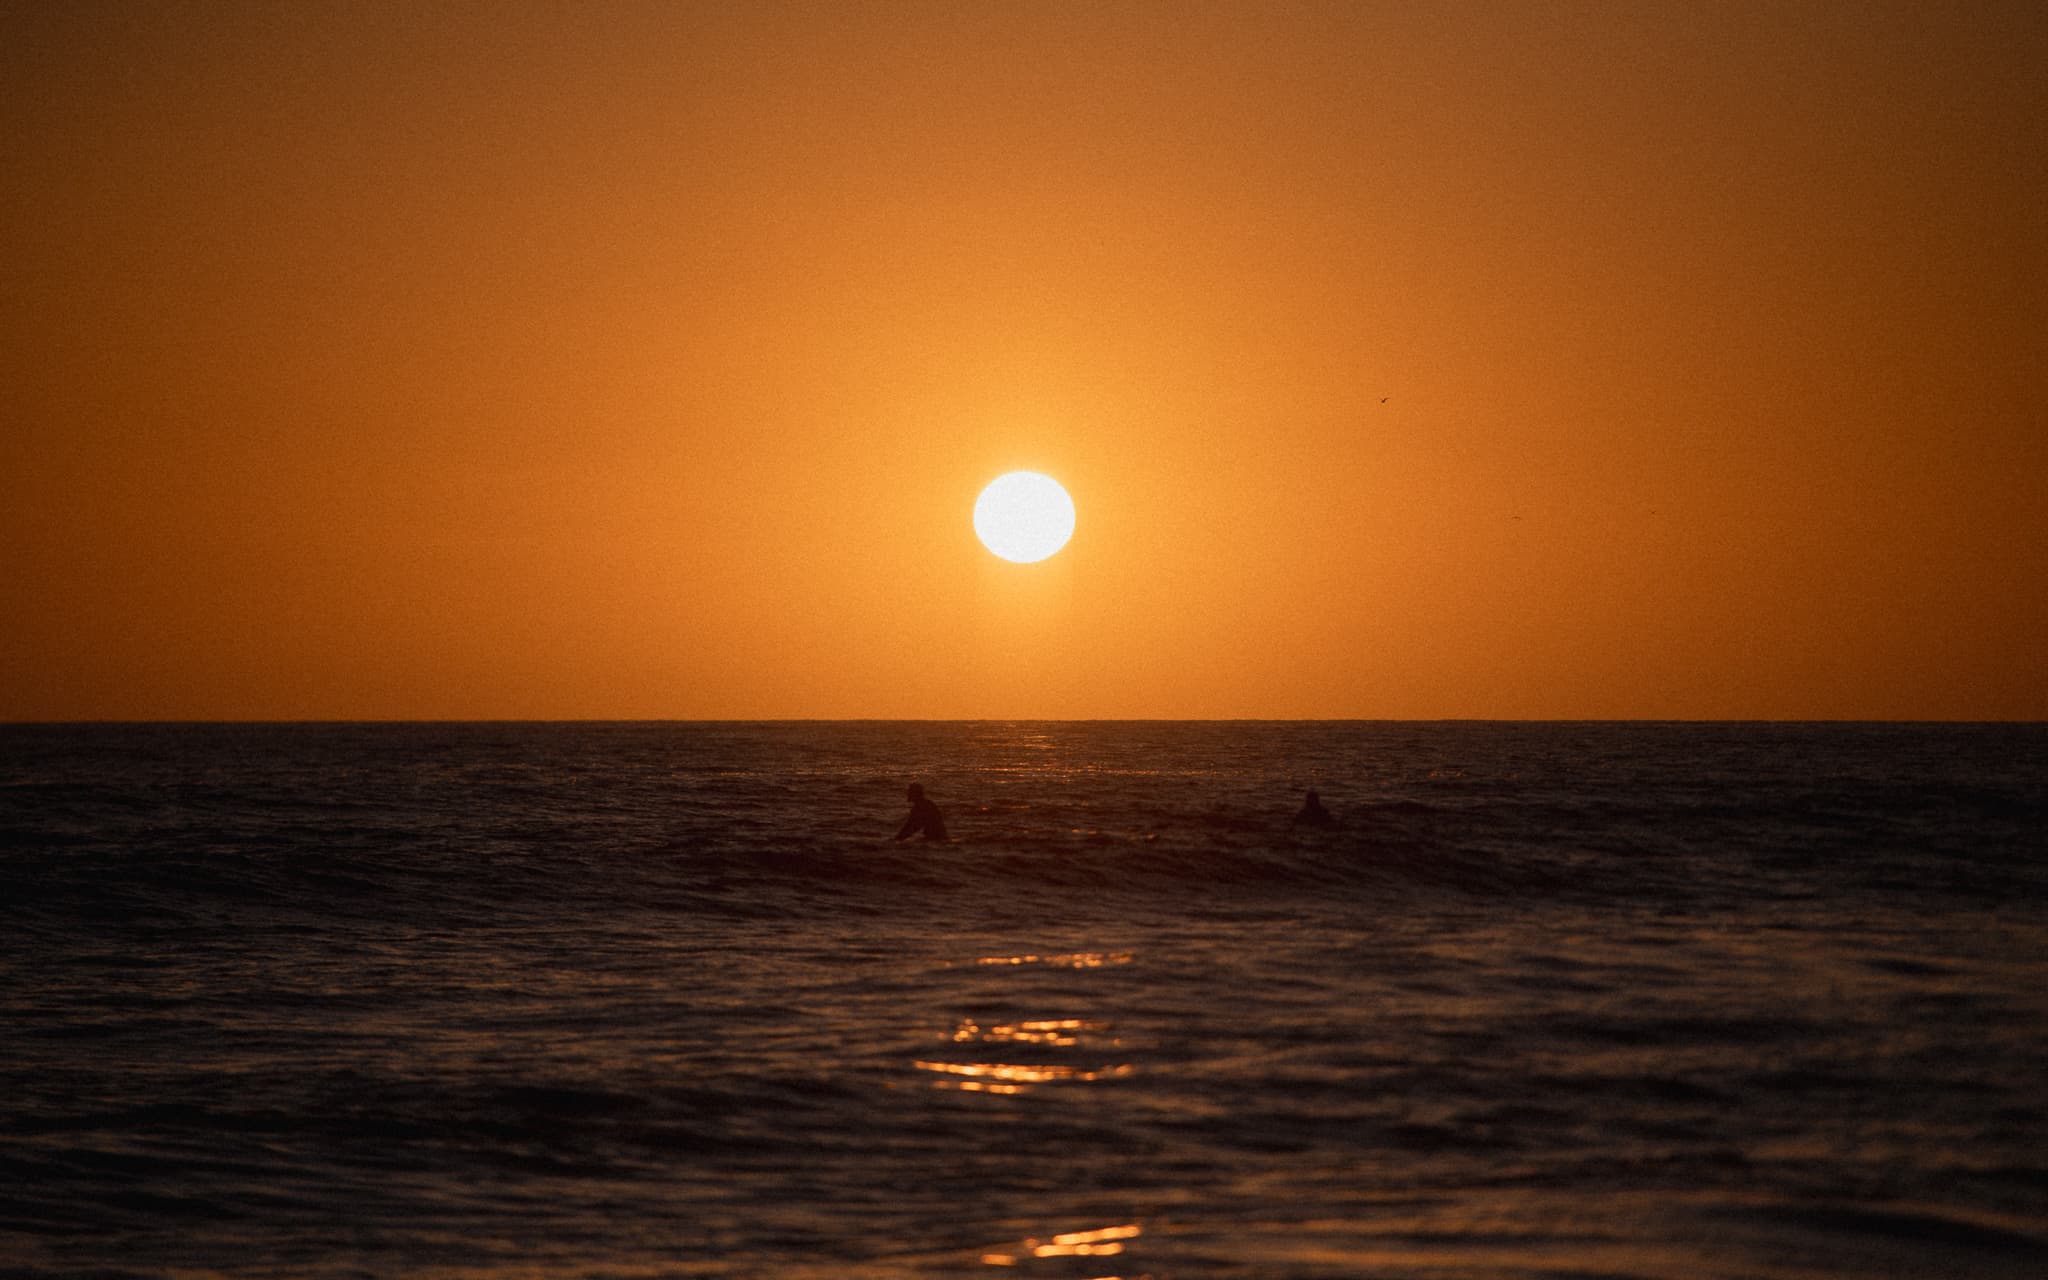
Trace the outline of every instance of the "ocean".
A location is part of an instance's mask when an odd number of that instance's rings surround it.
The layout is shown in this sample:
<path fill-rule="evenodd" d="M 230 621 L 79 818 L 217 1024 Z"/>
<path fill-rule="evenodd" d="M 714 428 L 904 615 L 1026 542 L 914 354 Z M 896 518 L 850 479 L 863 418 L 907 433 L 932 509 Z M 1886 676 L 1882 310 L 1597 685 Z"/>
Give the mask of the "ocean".
<path fill-rule="evenodd" d="M 2048 734 L 2041 724 L 843 722 L 0 726 L 0 1274 L 33 1277 L 1549 1277 L 2038 1277 L 2048 1273 Z M 952 840 L 892 842 L 914 781 L 939 805 Z M 1293 821 L 1312 787 L 1336 823 Z"/>

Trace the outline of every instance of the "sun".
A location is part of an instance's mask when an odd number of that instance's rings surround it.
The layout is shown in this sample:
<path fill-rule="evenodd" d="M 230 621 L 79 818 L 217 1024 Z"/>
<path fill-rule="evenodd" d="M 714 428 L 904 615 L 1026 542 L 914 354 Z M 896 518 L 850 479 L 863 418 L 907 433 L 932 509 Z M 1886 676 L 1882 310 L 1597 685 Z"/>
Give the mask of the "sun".
<path fill-rule="evenodd" d="M 1075 528 L 1075 506 L 1064 488 L 1050 477 L 1034 472 L 1020 471 L 1001 475 L 986 486 L 975 504 L 973 519 L 976 534 L 989 551 L 1006 560 L 1022 564 L 1041 561 L 1063 549 Z"/>

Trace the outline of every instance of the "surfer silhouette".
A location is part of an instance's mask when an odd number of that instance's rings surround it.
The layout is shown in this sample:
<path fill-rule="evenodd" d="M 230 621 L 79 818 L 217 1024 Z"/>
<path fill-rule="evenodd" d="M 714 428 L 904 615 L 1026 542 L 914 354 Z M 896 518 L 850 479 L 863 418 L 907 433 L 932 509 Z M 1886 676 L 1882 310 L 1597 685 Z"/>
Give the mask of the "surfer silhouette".
<path fill-rule="evenodd" d="M 1304 805 L 1293 820 L 1298 824 L 1322 826 L 1333 824 L 1335 818 L 1323 805 L 1316 791 L 1311 789 L 1306 792 Z"/>
<path fill-rule="evenodd" d="M 921 832 L 924 839 L 945 841 L 948 837 L 940 811 L 934 803 L 925 796 L 923 786 L 913 783 L 907 788 L 911 809 L 902 826 L 893 838 L 897 841 L 901 841 Z"/>

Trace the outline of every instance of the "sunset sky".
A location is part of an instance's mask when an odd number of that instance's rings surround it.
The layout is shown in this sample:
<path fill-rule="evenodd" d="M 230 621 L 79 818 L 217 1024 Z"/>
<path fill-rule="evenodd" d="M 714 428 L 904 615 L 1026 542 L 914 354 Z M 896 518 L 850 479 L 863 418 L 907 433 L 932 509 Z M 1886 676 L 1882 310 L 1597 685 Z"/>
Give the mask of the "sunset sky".
<path fill-rule="evenodd" d="M 931 717 L 2048 718 L 2048 5 L 1902 3 L 6 4 L 0 14 L 0 719 Z M 980 487 L 1017 468 L 1057 477 L 1079 511 L 1071 544 L 1035 566 L 997 560 L 973 536 Z"/>

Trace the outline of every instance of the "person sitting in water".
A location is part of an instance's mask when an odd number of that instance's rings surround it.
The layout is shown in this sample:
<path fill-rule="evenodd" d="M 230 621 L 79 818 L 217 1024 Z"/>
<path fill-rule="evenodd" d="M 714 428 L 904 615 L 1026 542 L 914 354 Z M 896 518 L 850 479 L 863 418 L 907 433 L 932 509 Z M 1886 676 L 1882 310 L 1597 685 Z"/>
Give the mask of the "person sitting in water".
<path fill-rule="evenodd" d="M 911 804 L 911 809 L 904 823 L 894 837 L 895 841 L 902 841 L 920 832 L 926 840 L 947 840 L 948 836 L 940 811 L 934 803 L 925 796 L 923 787 L 913 782 L 908 789 L 908 798 Z"/>
<path fill-rule="evenodd" d="M 1311 789 L 1306 792 L 1304 805 L 1294 819 L 1297 824 L 1322 826 L 1334 823 L 1334 817 L 1323 805 L 1316 791 Z"/>

